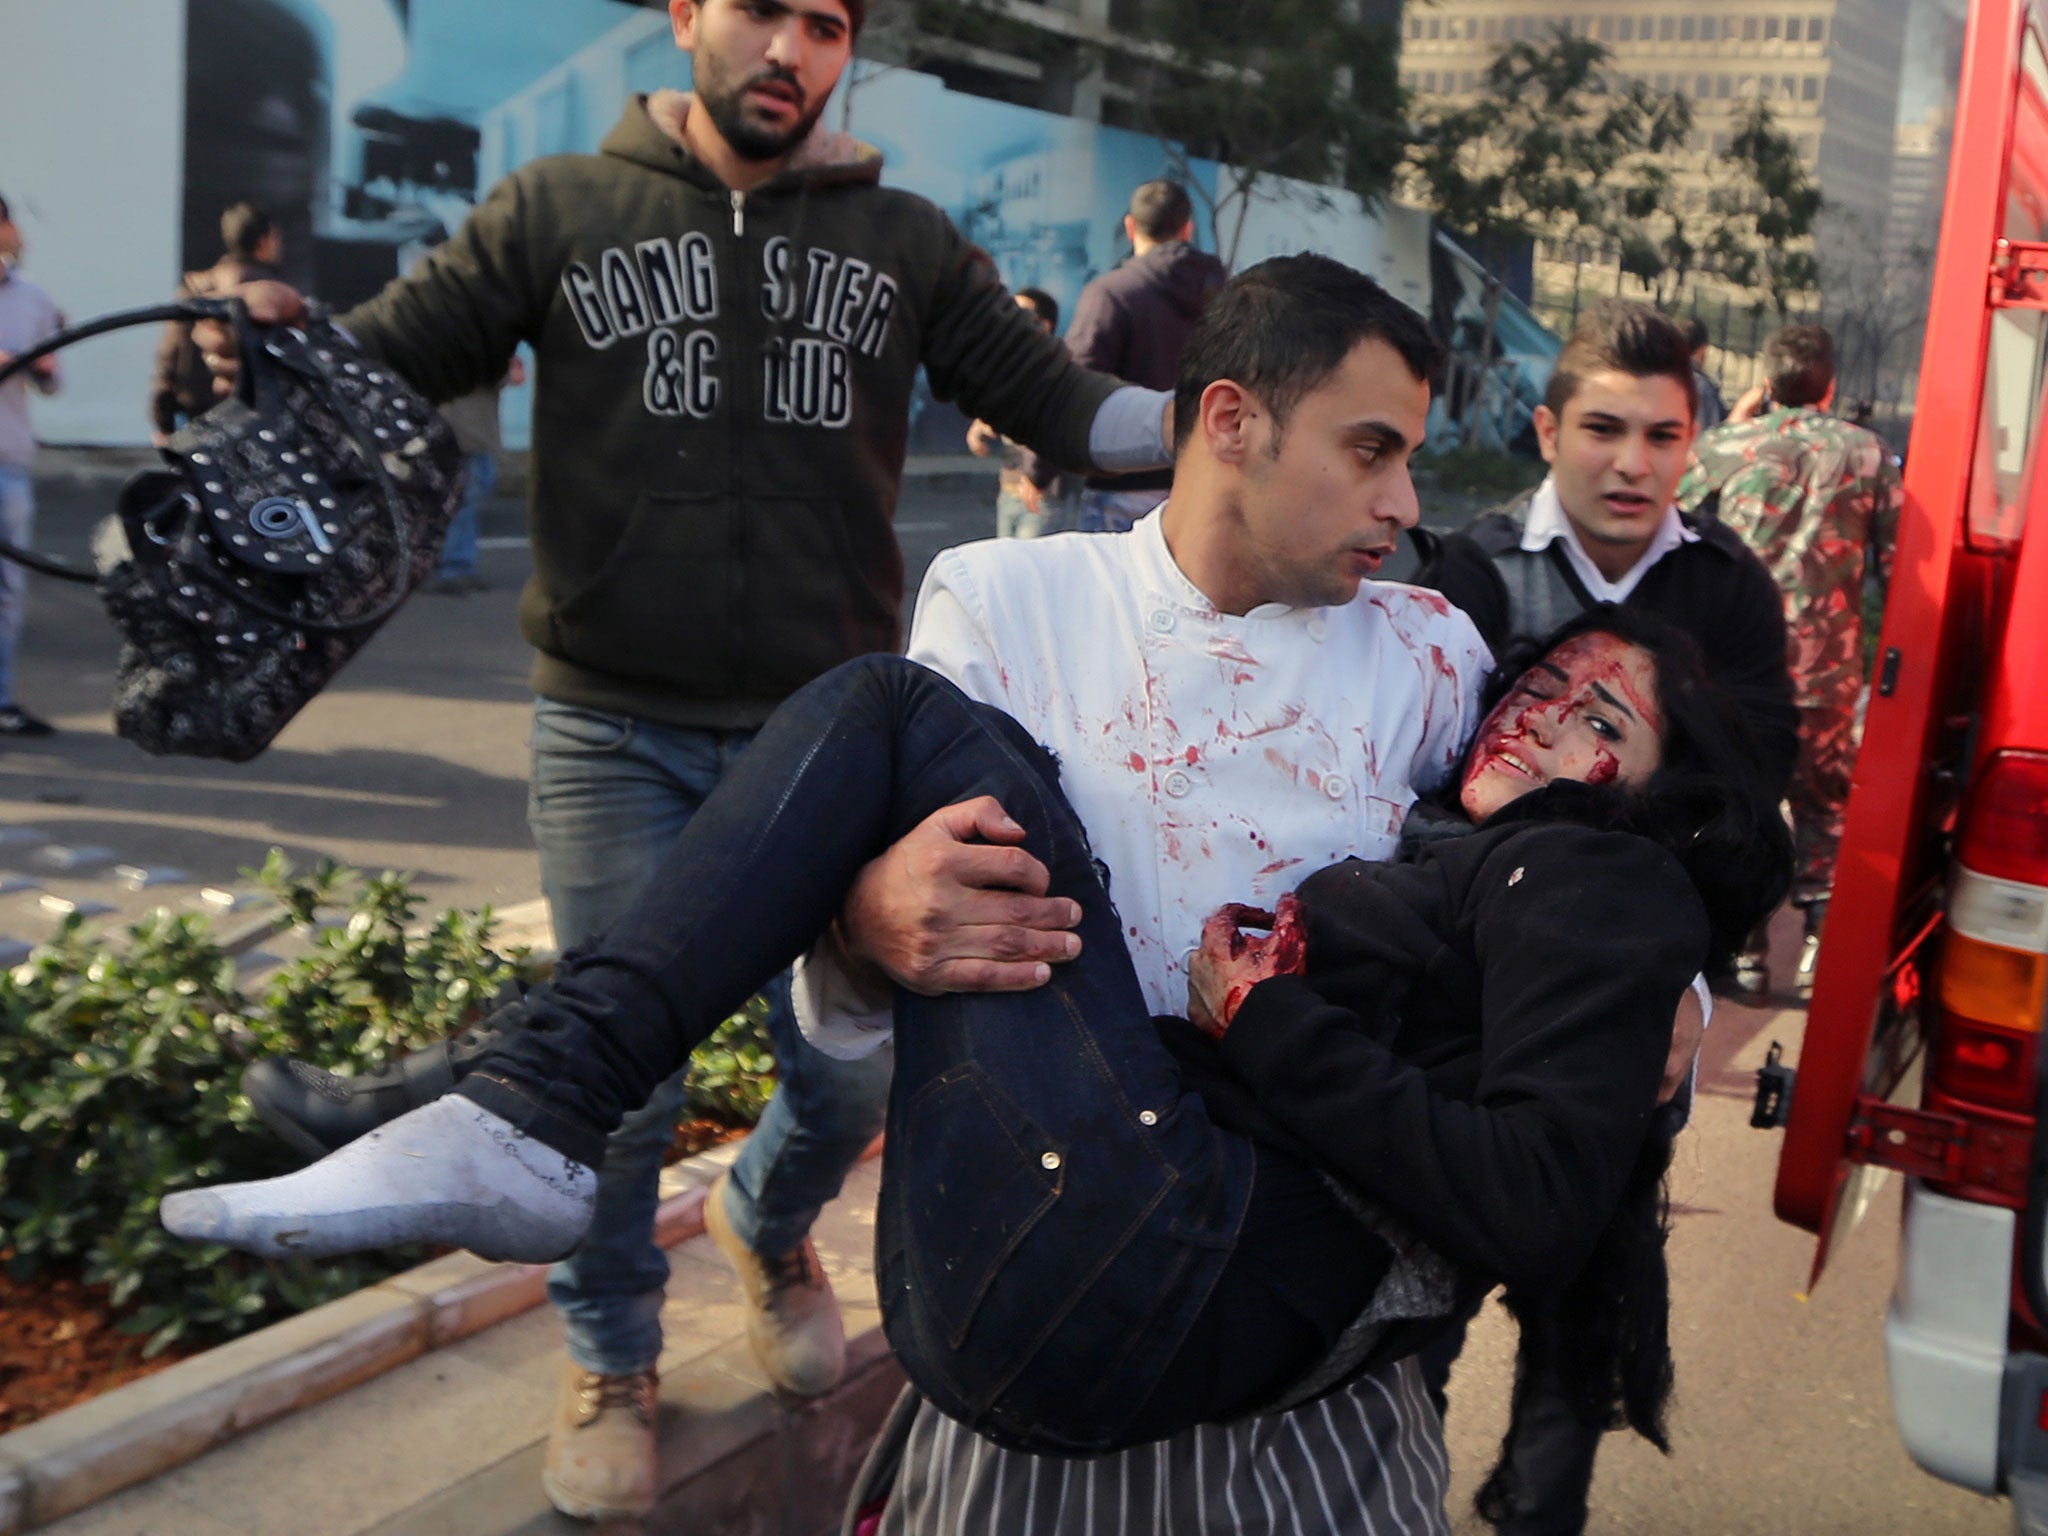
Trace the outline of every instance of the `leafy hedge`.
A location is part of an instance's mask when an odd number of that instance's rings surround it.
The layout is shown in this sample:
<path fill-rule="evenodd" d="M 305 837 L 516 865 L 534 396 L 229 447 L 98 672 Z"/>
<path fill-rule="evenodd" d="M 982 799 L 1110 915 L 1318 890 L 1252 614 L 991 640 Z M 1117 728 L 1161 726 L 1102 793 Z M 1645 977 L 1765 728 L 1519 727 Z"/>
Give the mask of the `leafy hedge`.
<path fill-rule="evenodd" d="M 286 1173 L 300 1161 L 262 1126 L 237 1088 L 243 1066 L 259 1056 L 292 1054 L 341 1072 L 377 1070 L 396 1055 L 460 1029 L 528 960 L 491 952 L 492 914 L 448 911 L 421 928 L 409 879 L 399 875 L 364 876 L 327 860 L 301 874 L 275 850 L 257 877 L 312 940 L 309 952 L 271 972 L 257 997 L 244 994 L 208 917 L 158 910 L 131 926 L 118 946 L 75 917 L 0 981 L 0 1252 L 18 1280 L 53 1266 L 107 1287 L 128 1331 L 147 1335 L 146 1356 L 177 1342 L 216 1342 L 347 1293 L 421 1257 L 408 1249 L 326 1262 L 265 1260 L 170 1238 L 155 1219 L 162 1195 L 184 1187 Z M 699 1112 L 750 1125 L 768 1096 L 771 1065 L 757 1007 L 733 1019 L 702 1052 L 691 1094 Z M 330 923 L 325 915 L 346 901 L 346 917 Z"/>

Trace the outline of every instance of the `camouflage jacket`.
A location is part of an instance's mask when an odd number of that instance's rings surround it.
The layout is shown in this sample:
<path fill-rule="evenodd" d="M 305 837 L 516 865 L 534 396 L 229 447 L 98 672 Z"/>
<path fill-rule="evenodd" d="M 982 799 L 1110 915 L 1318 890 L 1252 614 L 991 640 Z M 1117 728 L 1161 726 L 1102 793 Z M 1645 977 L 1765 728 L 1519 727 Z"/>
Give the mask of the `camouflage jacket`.
<path fill-rule="evenodd" d="M 1676 498 L 1683 509 L 1695 510 L 1719 491 L 1718 518 L 1754 550 L 1770 570 L 1784 598 L 1788 630 L 1788 659 L 1800 707 L 1852 704 L 1863 683 L 1863 602 L 1866 579 L 1880 588 L 1888 581 L 1901 501 L 1901 482 L 1888 447 L 1871 432 L 1810 408 L 1780 408 L 1743 423 L 1729 423 L 1702 435 Z"/>

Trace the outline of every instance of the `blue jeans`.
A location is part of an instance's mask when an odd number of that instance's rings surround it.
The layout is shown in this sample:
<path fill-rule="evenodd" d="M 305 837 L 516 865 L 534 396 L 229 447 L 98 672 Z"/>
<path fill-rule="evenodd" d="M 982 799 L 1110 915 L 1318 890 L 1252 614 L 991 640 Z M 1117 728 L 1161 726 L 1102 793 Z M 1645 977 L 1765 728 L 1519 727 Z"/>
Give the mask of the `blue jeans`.
<path fill-rule="evenodd" d="M 1082 491 L 1076 527 L 1081 532 L 1126 532 L 1167 498 L 1166 490 L 1113 491 L 1090 488 Z"/>
<path fill-rule="evenodd" d="M 1040 537 L 1062 531 L 1062 505 L 1052 490 L 1042 492 L 1041 511 L 1032 513 L 1022 498 L 1008 491 L 1000 491 L 997 500 L 997 537 L 1026 539 Z"/>
<path fill-rule="evenodd" d="M 542 699 L 534 707 L 529 815 L 558 944 L 565 951 L 589 942 L 625 914 L 658 861 L 747 746 L 751 733 L 679 728 Z M 778 1065 L 778 1090 L 732 1168 L 726 1205 L 736 1231 L 754 1250 L 773 1256 L 800 1245 L 821 1207 L 838 1194 L 846 1174 L 882 1125 L 891 1067 L 889 1051 L 855 1063 L 827 1056 L 803 1040 L 789 1008 L 786 971 L 765 987 L 772 1003 L 768 1026 Z M 623 1119 L 603 1150 L 594 1222 L 578 1251 L 551 1271 L 547 1293 L 564 1318 L 569 1353 L 584 1369 L 619 1375 L 653 1367 L 661 1348 L 660 1316 L 669 1261 L 652 1239 L 660 1169 L 684 1103 L 684 1074 L 678 1069 L 650 1087 L 643 1107 Z"/>
<path fill-rule="evenodd" d="M 478 542 L 481 510 L 488 503 L 497 481 L 495 458 L 490 452 L 470 454 L 465 459 L 466 477 L 463 503 L 447 529 L 440 555 L 436 578 L 443 580 L 470 578 L 475 576 L 478 564 Z"/>
<path fill-rule="evenodd" d="M 23 622 L 27 570 L 11 560 L 0 559 L 0 708 L 14 704 L 15 658 Z M 32 543 L 34 504 L 30 471 L 26 466 L 0 462 L 0 537 L 25 548 Z"/>
<path fill-rule="evenodd" d="M 526 997 L 527 1028 L 510 1033 L 457 1089 L 571 1157 L 611 1161 L 603 1137 L 663 1085 L 733 1007 L 819 937 L 863 865 L 941 806 L 992 793 L 1027 830 L 1026 847 L 1081 909 L 1082 955 L 1032 992 L 898 997 L 894 1088 L 877 1237 L 878 1289 L 888 1336 L 914 1383 L 942 1410 L 997 1440 L 1037 1451 L 1093 1452 L 1157 1437 L 1223 1409 L 1269 1401 L 1322 1351 L 1371 1295 L 1370 1252 L 1311 1171 L 1270 1181 L 1286 1208 L 1254 1209 L 1254 1167 L 1265 1190 L 1268 1155 L 1213 1123 L 1148 1014 L 1102 873 L 1057 782 L 1057 764 L 1015 721 L 902 658 L 876 656 L 844 665 L 793 696 L 758 733 L 742 770 L 710 796 L 631 908 L 597 944 L 565 954 L 550 985 Z M 1364 1286 L 1312 1318 L 1288 1300 L 1285 1270 L 1320 1263 Z"/>

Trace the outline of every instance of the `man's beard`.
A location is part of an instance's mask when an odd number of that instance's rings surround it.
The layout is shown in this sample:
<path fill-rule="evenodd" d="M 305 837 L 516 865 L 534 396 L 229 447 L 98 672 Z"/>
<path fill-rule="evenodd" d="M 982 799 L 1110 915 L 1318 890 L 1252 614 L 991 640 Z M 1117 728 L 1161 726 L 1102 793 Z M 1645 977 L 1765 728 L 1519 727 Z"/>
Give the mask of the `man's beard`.
<path fill-rule="evenodd" d="M 729 147 L 744 160 L 766 161 L 780 158 L 809 134 L 825 107 L 823 100 L 808 112 L 802 112 L 803 92 L 792 73 L 773 65 L 729 88 L 718 69 L 705 69 L 695 87 L 696 97 Z M 746 117 L 745 99 L 748 88 L 770 81 L 782 82 L 797 94 L 800 116 L 786 132 L 766 128 Z"/>

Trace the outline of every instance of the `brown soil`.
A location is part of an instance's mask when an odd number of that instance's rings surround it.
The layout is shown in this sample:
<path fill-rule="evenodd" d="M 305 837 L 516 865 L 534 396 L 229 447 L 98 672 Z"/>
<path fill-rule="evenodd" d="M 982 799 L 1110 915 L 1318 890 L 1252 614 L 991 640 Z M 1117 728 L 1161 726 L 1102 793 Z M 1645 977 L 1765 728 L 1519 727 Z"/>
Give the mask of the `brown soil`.
<path fill-rule="evenodd" d="M 107 1304 L 104 1287 L 89 1287 L 69 1277 L 43 1275 L 26 1282 L 11 1281 L 0 1267 L 0 1434 L 16 1429 L 198 1353 L 197 1347 L 173 1347 L 147 1361 L 141 1358 L 145 1337 L 119 1332 L 115 1310 Z M 679 1123 L 667 1161 L 676 1161 L 747 1134 L 745 1129 L 704 1118 Z"/>
<path fill-rule="evenodd" d="M 671 1164 L 747 1134 L 751 1127 L 730 1125 L 720 1121 L 700 1118 L 683 1121 L 677 1126 L 671 1146 L 663 1161 Z"/>
<path fill-rule="evenodd" d="M 102 1287 L 88 1287 L 70 1278 L 44 1275 L 31 1282 L 14 1282 L 0 1269 L 0 1434 L 20 1427 L 176 1362 L 197 1351 L 174 1347 L 148 1361 L 141 1358 L 145 1338 L 119 1332 Z"/>

